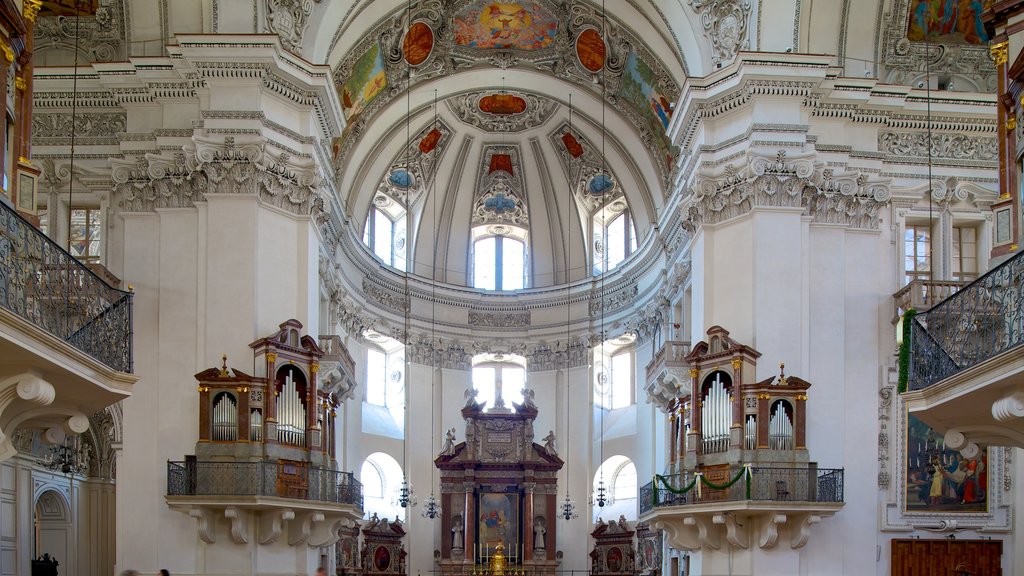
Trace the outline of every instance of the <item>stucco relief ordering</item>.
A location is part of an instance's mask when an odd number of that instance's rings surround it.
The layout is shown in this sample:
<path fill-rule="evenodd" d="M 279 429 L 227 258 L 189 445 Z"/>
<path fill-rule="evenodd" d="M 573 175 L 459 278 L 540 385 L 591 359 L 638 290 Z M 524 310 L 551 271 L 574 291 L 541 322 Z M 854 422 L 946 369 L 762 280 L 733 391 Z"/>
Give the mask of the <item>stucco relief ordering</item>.
<path fill-rule="evenodd" d="M 124 60 L 126 56 L 126 31 L 124 19 L 125 10 L 123 0 L 101 0 L 94 17 L 82 17 L 50 16 L 38 18 L 33 31 L 33 52 L 44 53 L 50 50 L 74 52 L 76 45 L 81 59 L 90 62 L 108 62 Z"/>
<path fill-rule="evenodd" d="M 309 17 L 313 9 L 314 2 L 318 4 L 323 0 L 266 0 L 266 18 L 267 28 L 272 32 L 278 35 L 284 45 L 290 50 L 297 52 L 301 49 L 304 34 L 309 24 Z"/>
<path fill-rule="evenodd" d="M 726 63 L 732 60 L 738 51 L 749 49 L 748 24 L 751 12 L 750 2 L 743 0 L 688 0 L 688 3 L 700 17 L 704 32 L 711 44 L 713 51 L 712 62 L 716 64 Z"/>
<path fill-rule="evenodd" d="M 880 132 L 878 136 L 878 147 L 879 151 L 898 156 L 921 158 L 929 157 L 928 142 L 931 138 L 931 147 L 930 156 L 937 159 L 978 160 L 992 162 L 998 162 L 998 143 L 995 137 L 943 133 L 933 134 L 922 133 Z"/>

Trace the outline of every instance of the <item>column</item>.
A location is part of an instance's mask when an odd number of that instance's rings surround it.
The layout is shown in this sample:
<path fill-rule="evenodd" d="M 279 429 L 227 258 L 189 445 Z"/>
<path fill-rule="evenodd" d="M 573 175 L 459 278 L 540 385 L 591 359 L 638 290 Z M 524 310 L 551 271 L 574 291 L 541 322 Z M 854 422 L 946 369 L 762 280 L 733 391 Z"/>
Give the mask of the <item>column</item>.
<path fill-rule="evenodd" d="M 806 448 L 806 402 L 808 398 L 805 392 L 795 396 L 794 417 L 794 449 L 802 449 Z"/>
<path fill-rule="evenodd" d="M 198 389 L 199 395 L 199 442 L 210 442 L 211 424 L 211 419 L 210 412 L 211 408 L 210 395 L 210 390 L 208 386 L 199 385 Z"/>
<path fill-rule="evenodd" d="M 740 428 L 742 431 L 743 423 L 743 399 L 741 393 L 741 388 L 743 383 L 742 360 L 738 358 L 732 360 L 733 375 L 732 392 L 732 428 Z M 740 434 L 741 439 L 743 434 Z"/>
<path fill-rule="evenodd" d="M 265 393 L 265 409 L 266 415 L 264 421 L 264 443 L 277 443 L 277 430 L 276 426 L 277 420 L 276 370 L 276 353 L 269 352 L 265 354 L 266 364 L 267 385 Z"/>
<path fill-rule="evenodd" d="M 534 520 L 534 494 L 536 483 L 529 482 L 524 484 L 525 492 L 524 515 L 523 530 L 524 534 L 523 553 L 523 560 L 533 560 L 534 536 L 533 526 Z"/>
<path fill-rule="evenodd" d="M 702 399 L 699 384 L 697 379 L 699 372 L 697 368 L 692 368 L 689 373 L 691 378 L 691 394 L 692 426 L 690 434 L 693 440 L 691 451 L 697 454 L 701 453 L 702 435 L 702 419 L 701 415 Z"/>
<path fill-rule="evenodd" d="M 464 527 L 464 537 L 465 543 L 464 548 L 464 552 L 467 557 L 473 559 L 474 564 L 476 561 L 476 553 L 474 533 L 474 529 L 476 518 L 476 513 L 473 498 L 473 483 L 466 481 L 463 485 L 465 502 L 464 505 L 465 514 L 463 523 Z"/>
<path fill-rule="evenodd" d="M 757 448 L 762 449 L 769 448 L 770 404 L 770 394 L 766 393 L 757 393 Z"/>
<path fill-rule="evenodd" d="M 1016 178 L 1015 139 L 1016 119 L 1013 109 L 1008 110 L 1004 104 L 996 105 L 997 115 L 999 158 L 999 199 L 992 207 L 993 212 L 1010 205 L 1011 218 L 1010 233 L 1013 243 L 1000 245 L 992 249 L 991 257 L 998 257 L 1011 253 L 1017 245 L 1020 237 L 1019 229 L 1020 207 L 1017 200 L 1018 196 Z M 997 85 L 997 101 L 1007 97 L 1013 106 L 1014 96 L 1009 93 L 1008 60 L 1008 40 L 1004 34 L 992 39 L 990 46 L 990 53 L 996 69 Z"/>
<path fill-rule="evenodd" d="M 237 421 L 238 431 L 237 435 L 238 441 L 247 442 L 250 440 L 250 415 L 249 400 L 250 398 L 248 386 L 240 386 L 236 389 L 238 400 L 238 416 Z"/>

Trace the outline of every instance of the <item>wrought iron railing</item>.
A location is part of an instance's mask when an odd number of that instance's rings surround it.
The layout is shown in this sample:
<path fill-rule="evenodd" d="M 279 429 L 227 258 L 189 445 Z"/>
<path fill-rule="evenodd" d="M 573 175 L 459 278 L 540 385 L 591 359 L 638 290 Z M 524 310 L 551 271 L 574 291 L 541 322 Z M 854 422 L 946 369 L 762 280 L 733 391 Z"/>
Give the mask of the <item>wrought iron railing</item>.
<path fill-rule="evenodd" d="M 212 462 L 167 461 L 167 496 L 266 496 L 354 505 L 361 510 L 363 505 L 362 486 L 352 473 L 307 466 L 296 463 L 272 462 Z"/>
<path fill-rule="evenodd" d="M 917 390 L 926 388 L 959 372 L 1024 343 L 1024 251 L 998 266 L 924 313 L 914 315 L 910 331 L 910 364 L 908 374 L 908 390 Z"/>
<path fill-rule="evenodd" d="M 43 329 L 113 369 L 128 373 L 132 372 L 132 294 L 111 287 L 84 264 L 80 262 L 6 205 L 0 202 L 0 306 Z"/>
<path fill-rule="evenodd" d="M 639 499 L 640 515 L 659 507 L 664 507 L 721 502 L 750 501 L 835 503 L 843 503 L 843 485 L 844 469 L 803 468 L 751 467 L 749 479 L 742 477 L 725 489 L 717 490 L 700 481 L 694 482 L 694 472 L 663 476 L 655 482 L 648 483 L 640 488 Z M 740 468 L 729 470 L 728 477 L 733 480 L 740 472 Z"/>

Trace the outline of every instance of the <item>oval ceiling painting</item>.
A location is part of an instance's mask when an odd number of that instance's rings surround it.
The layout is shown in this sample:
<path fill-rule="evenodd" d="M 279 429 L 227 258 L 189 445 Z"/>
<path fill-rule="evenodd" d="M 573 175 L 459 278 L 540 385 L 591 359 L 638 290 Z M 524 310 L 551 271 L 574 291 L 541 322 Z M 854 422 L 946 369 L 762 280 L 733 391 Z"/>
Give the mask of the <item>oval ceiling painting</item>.
<path fill-rule="evenodd" d="M 425 23 L 421 21 L 412 24 L 405 36 L 402 47 L 403 55 L 407 63 L 412 66 L 417 66 L 423 63 L 429 56 L 432 50 L 434 42 L 434 35 L 432 29 Z"/>
<path fill-rule="evenodd" d="M 558 31 L 558 18 L 536 1 L 521 1 L 517 2 L 485 0 L 474 0 L 466 4 L 453 19 L 456 45 L 470 48 L 485 49 L 514 49 L 527 51 L 548 48 L 554 44 Z"/>
<path fill-rule="evenodd" d="M 582 66 L 590 72 L 599 72 L 604 66 L 606 58 L 606 46 L 600 34 L 596 29 L 589 28 L 580 33 L 577 38 L 575 47 L 577 56 Z"/>
<path fill-rule="evenodd" d="M 527 103 L 525 99 L 511 94 L 494 94 L 485 96 L 479 100 L 479 107 L 482 112 L 499 115 L 510 115 L 523 113 L 527 107 Z"/>

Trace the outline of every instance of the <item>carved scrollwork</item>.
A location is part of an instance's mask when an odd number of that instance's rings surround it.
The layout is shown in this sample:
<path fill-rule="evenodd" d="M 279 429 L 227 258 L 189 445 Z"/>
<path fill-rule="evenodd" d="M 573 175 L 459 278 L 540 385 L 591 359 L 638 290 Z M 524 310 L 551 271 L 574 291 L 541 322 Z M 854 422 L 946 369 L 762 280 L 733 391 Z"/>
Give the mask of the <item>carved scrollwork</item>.
<path fill-rule="evenodd" d="M 732 60 L 738 51 L 749 48 L 748 27 L 751 11 L 750 3 L 745 0 L 688 0 L 688 3 L 700 17 L 704 32 L 711 44 L 713 51 L 712 62 L 716 64 L 726 63 Z"/>
<path fill-rule="evenodd" d="M 300 51 L 303 41 L 303 37 L 309 23 L 309 17 L 313 9 L 314 2 L 318 4 L 323 0 L 266 0 L 266 21 L 267 29 L 278 35 L 285 47 L 294 52 Z"/>

